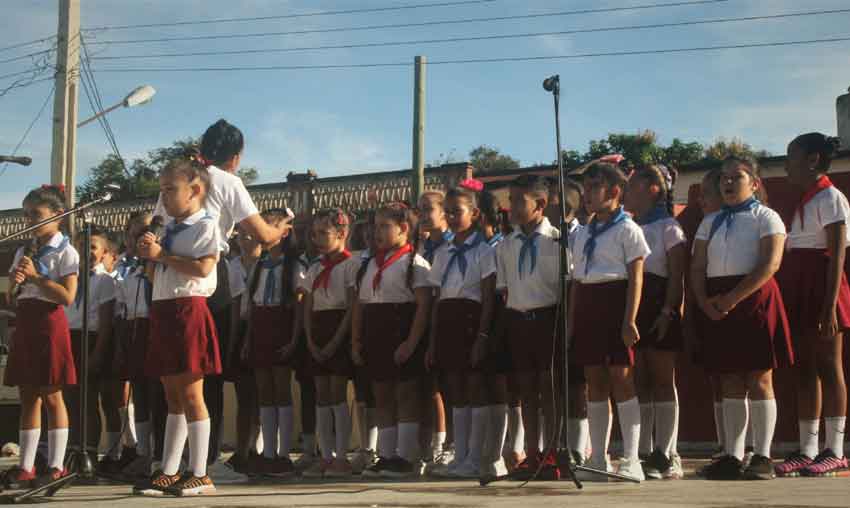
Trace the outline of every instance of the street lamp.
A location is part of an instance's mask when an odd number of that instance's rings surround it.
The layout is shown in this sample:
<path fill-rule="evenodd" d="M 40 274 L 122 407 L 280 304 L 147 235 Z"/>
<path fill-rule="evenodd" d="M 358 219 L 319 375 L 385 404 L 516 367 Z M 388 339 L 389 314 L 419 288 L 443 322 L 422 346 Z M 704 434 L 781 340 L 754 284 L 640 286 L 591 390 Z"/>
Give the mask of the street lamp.
<path fill-rule="evenodd" d="M 121 102 L 110 107 L 77 124 L 78 128 L 88 124 L 118 108 L 123 107 L 133 107 L 145 104 L 151 101 L 156 92 L 155 88 L 149 85 L 144 85 L 135 89 L 126 96 Z"/>

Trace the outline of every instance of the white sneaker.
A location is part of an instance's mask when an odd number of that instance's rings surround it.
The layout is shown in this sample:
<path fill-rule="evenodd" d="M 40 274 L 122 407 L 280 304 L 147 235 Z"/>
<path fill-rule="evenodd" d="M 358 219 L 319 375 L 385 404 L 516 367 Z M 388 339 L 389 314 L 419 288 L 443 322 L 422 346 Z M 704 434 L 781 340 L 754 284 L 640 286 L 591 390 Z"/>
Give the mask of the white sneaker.
<path fill-rule="evenodd" d="M 670 468 L 663 473 L 663 479 L 682 479 L 684 475 L 683 470 L 681 458 L 678 454 L 673 454 L 670 459 Z"/>
<path fill-rule="evenodd" d="M 229 484 L 244 483 L 250 480 L 247 476 L 235 471 L 222 461 L 217 461 L 207 468 L 207 474 L 215 484 Z"/>
<path fill-rule="evenodd" d="M 645 480 L 643 469 L 640 460 L 631 460 L 624 458 L 620 462 L 617 472 L 620 475 L 635 479 L 641 481 Z"/>
<path fill-rule="evenodd" d="M 455 469 L 453 477 L 458 478 L 471 479 L 475 479 L 479 478 L 480 466 L 479 462 L 469 457 Z"/>
<path fill-rule="evenodd" d="M 754 452 L 752 451 L 746 451 L 744 457 L 742 461 L 743 467 L 745 469 L 748 467 L 754 456 Z"/>
<path fill-rule="evenodd" d="M 505 462 L 503 458 L 499 458 L 497 461 L 493 462 L 482 463 L 479 472 L 481 478 L 503 478 L 509 475 Z"/>
<path fill-rule="evenodd" d="M 599 474 L 578 469 L 576 472 L 577 479 L 582 482 L 600 482 L 604 483 L 608 482 L 609 478 L 603 474 Z M 602 461 L 596 460 L 592 457 L 582 466 L 598 471 L 607 472 L 613 472 L 613 468 L 607 456 Z"/>

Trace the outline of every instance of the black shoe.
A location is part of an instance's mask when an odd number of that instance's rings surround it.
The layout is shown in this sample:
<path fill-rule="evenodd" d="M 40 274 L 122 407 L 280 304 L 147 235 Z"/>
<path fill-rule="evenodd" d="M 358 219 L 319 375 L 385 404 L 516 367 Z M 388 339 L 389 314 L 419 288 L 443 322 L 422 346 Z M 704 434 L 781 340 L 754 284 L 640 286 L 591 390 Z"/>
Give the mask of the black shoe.
<path fill-rule="evenodd" d="M 738 480 L 742 478 L 742 462 L 734 456 L 728 455 L 719 459 L 708 466 L 703 471 L 705 478 L 709 480 L 719 480 L 723 481 Z"/>
<path fill-rule="evenodd" d="M 584 463 L 584 459 L 582 455 L 579 451 L 575 450 L 571 450 L 570 453 L 572 457 L 573 461 L 576 466 L 582 466 Z"/>
<path fill-rule="evenodd" d="M 377 478 L 381 476 L 383 471 L 388 468 L 395 459 L 391 458 L 387 458 L 379 457 L 375 463 L 370 467 L 364 470 L 361 474 L 364 477 L 373 478 Z"/>
<path fill-rule="evenodd" d="M 772 480 L 775 476 L 774 467 L 770 458 L 756 454 L 752 458 L 743 473 L 744 479 L 751 480 Z"/>
<path fill-rule="evenodd" d="M 409 478 L 419 476 L 422 470 L 417 469 L 417 465 L 400 457 L 395 457 L 389 460 L 385 468 L 380 471 L 380 476 L 384 478 Z"/>
<path fill-rule="evenodd" d="M 662 479 L 671 466 L 671 461 L 665 454 L 658 449 L 655 449 L 648 459 L 642 463 L 644 474 L 647 479 Z"/>
<path fill-rule="evenodd" d="M 132 491 L 134 495 L 148 496 L 153 497 L 160 497 L 166 495 L 166 491 L 172 486 L 182 479 L 180 475 L 165 475 L 160 469 L 152 474 L 150 478 L 146 479 L 135 484 Z"/>

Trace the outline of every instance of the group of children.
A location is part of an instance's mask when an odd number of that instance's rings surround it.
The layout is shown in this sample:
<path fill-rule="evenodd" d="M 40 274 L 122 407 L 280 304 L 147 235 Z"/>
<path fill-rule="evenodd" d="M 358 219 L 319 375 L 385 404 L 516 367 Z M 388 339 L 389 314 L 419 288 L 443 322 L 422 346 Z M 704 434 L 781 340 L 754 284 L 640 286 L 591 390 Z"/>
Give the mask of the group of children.
<path fill-rule="evenodd" d="M 623 170 L 617 158 L 595 162 L 577 179 L 570 178 L 562 195 L 547 177 L 525 175 L 510 183 L 509 215 L 478 180 L 466 180 L 447 192 L 426 192 L 414 207 L 404 203 L 383 204 L 358 221 L 341 209 L 321 210 L 299 231 L 286 225 L 294 218 L 288 209 L 269 209 L 255 222 L 250 209 L 223 217 L 227 197 L 218 170 L 205 156 L 172 162 L 160 175 L 159 218 L 141 212 L 127 223 L 121 256 L 105 233 L 95 232 L 90 247 L 89 338 L 80 335 L 79 254 L 54 222 L 36 230 L 32 248 L 19 250 L 11 271 L 19 318 L 4 382 L 21 387 L 21 465 L 3 474 L 7 487 L 39 485 L 67 474 L 63 464 L 70 429 L 77 431 L 79 351 L 90 348 L 91 400 L 101 400 L 109 449 L 99 465 L 102 472 L 144 477 L 133 492 L 145 495 L 196 495 L 215 491 L 206 469 L 216 453 L 205 378 L 221 374 L 235 384 L 238 404 L 236 452 L 228 463 L 244 475 L 403 478 L 424 474 L 456 478 L 557 479 L 568 474 L 555 450 L 563 439 L 576 461 L 598 471 L 613 471 L 608 451 L 615 402 L 624 449 L 616 472 L 633 479 L 683 477 L 677 446 L 679 411 L 675 372 L 676 356 L 687 348 L 713 379 L 718 437 L 724 452 L 699 473 L 710 479 L 767 479 L 774 476 L 825 475 L 848 469 L 842 446 L 847 397 L 842 368 L 842 332 L 850 326 L 850 292 L 843 271 L 850 206 L 826 175 L 834 148 L 831 138 L 809 133 L 789 143 L 787 172 L 802 197 L 787 225 L 766 205 L 756 163 L 733 157 L 707 175 L 702 186 L 703 220 L 687 231 L 672 215 L 673 172 L 659 163 Z M 772 388 L 773 369 L 794 364 L 798 374 L 800 450 L 775 466 L 769 456 L 778 411 Z M 62 190 L 47 186 L 28 193 L 23 209 L 32 224 L 62 212 Z M 303 456 L 297 464 L 290 461 L 294 430 L 293 377 L 300 382 Z M 48 412 L 48 454 L 39 475 L 36 466 L 43 403 Z M 228 326 L 211 313 L 209 299 L 226 287 Z M 755 447 L 745 463 L 745 438 L 750 421 Z M 359 430 L 358 451 L 348 460 L 353 426 Z M 818 431 L 823 415 L 826 445 L 819 452 Z M 355 404 L 348 406 L 349 380 L 354 382 Z M 563 408 L 562 386 L 569 385 L 569 407 Z M 453 460 L 448 460 L 447 433 L 454 444 Z M 91 424 L 100 425 L 96 405 L 92 404 Z M 236 224 L 236 235 L 229 241 L 221 235 Z M 94 430 L 88 448 L 95 450 L 100 433 Z M 579 472 L 587 481 L 605 477 Z"/>

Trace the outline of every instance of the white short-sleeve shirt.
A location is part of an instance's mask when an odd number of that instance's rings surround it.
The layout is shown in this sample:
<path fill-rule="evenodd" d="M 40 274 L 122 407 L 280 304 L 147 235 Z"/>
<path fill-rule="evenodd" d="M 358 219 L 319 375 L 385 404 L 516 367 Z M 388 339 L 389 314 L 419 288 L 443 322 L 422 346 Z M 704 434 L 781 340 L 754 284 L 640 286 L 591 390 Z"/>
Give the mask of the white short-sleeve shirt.
<path fill-rule="evenodd" d="M 735 214 L 730 228 L 727 229 L 726 220 L 719 226 L 707 247 L 707 277 L 741 276 L 751 273 L 758 263 L 761 239 L 773 235 L 786 235 L 785 227 L 780 217 L 775 211 L 759 203 L 753 209 Z M 708 241 L 714 219 L 723 211 L 718 211 L 706 216 L 701 223 L 695 236 L 697 240 Z"/>
<path fill-rule="evenodd" d="M 529 273 L 531 263 L 530 254 L 524 262 L 522 277 L 519 272 L 519 257 L 523 242 L 521 229 L 517 229 L 496 246 L 497 258 L 497 289 L 507 289 L 507 308 L 524 312 L 539 308 L 555 306 L 558 301 L 560 265 L 560 231 L 551 225 L 548 219 L 544 218 L 534 231 L 540 235 L 535 242 L 538 254 L 534 270 Z"/>
<path fill-rule="evenodd" d="M 572 252 L 574 264 L 574 278 L 584 284 L 602 283 L 628 279 L 628 265 L 637 259 L 649 257 L 650 250 L 641 227 L 630 218 L 627 218 L 596 237 L 596 246 L 588 269 L 585 247 L 590 237 L 590 227 L 585 227 L 578 232 L 572 247 Z"/>
<path fill-rule="evenodd" d="M 641 226 L 647 243 L 651 252 L 645 260 L 644 271 L 665 278 L 669 276 L 667 261 L 667 253 L 675 246 L 686 243 L 686 237 L 683 229 L 676 219 L 672 217 L 667 217 Z"/>
<path fill-rule="evenodd" d="M 466 271 L 463 275 L 458 259 L 448 267 L 457 250 L 454 242 L 444 244 L 437 249 L 429 275 L 429 285 L 440 289 L 439 300 L 454 298 L 465 299 L 482 302 L 481 281 L 496 273 L 496 265 L 495 248 L 488 245 L 480 232 L 475 232 L 463 242 L 468 246 L 473 246 L 462 255 L 466 261 Z"/>
<path fill-rule="evenodd" d="M 218 226 L 214 217 L 210 215 L 203 208 L 183 221 L 189 227 L 174 236 L 169 254 L 192 259 L 197 259 L 208 256 L 218 256 L 221 244 L 219 234 Z M 172 267 L 168 267 L 157 263 L 153 291 L 153 301 L 190 297 L 209 297 L 214 293 L 217 285 L 217 270 L 213 269 L 206 277 L 196 277 L 181 273 Z"/>
<path fill-rule="evenodd" d="M 238 176 L 222 170 L 214 166 L 209 166 L 210 183 L 204 206 L 208 214 L 217 220 L 218 232 L 218 243 L 219 251 L 225 253 L 229 252 L 228 240 L 232 234 L 236 224 L 251 216 L 260 214 L 244 184 Z M 161 215 L 167 224 L 171 219 L 165 210 L 160 196 L 154 211 L 154 215 Z"/>
<path fill-rule="evenodd" d="M 415 302 L 415 294 L 407 285 L 407 270 L 410 263 L 410 254 L 405 254 L 383 271 L 381 281 L 377 289 L 373 289 L 373 282 L 378 269 L 377 260 L 373 257 L 370 261 L 361 283 L 358 297 L 360 301 L 367 304 L 372 303 L 408 303 Z M 416 254 L 414 258 L 413 281 L 412 285 L 414 290 L 423 287 L 429 287 L 428 276 L 430 265 L 421 255 Z"/>
<path fill-rule="evenodd" d="M 63 277 L 79 273 L 79 254 L 62 233 L 57 232 L 48 241 L 43 248 L 48 251 L 39 260 L 47 269 L 47 278 L 58 283 Z M 36 284 L 26 283 L 21 286 L 21 290 L 18 296 L 18 300 L 29 299 L 36 299 L 59 304 L 46 296 Z M 9 273 L 11 274 L 24 254 L 25 248 L 21 246 L 16 252 Z"/>
<path fill-rule="evenodd" d="M 285 264 L 284 257 L 277 258 L 281 263 L 272 269 L 264 268 L 262 258 L 257 264 L 255 268 L 261 270 L 257 279 L 257 284 L 251 299 L 252 303 L 257 306 L 279 306 L 283 295 L 282 276 Z M 302 270 L 299 263 L 295 262 L 293 268 L 293 276 L 295 279 L 292 287 L 297 288 L 301 284 Z M 266 295 L 267 282 L 271 276 L 275 282 L 269 288 L 273 291 L 267 300 Z M 253 281 L 253 271 L 249 283 Z"/>
<path fill-rule="evenodd" d="M 93 269 L 89 279 L 88 323 L 90 332 L 96 332 L 99 324 L 99 316 L 98 311 L 100 306 L 116 299 L 117 295 L 117 282 L 105 269 L 102 264 L 98 264 Z M 76 299 L 71 305 L 65 306 L 65 310 L 70 330 L 81 330 L 83 318 L 83 299 Z M 78 286 L 78 292 L 83 291 L 81 282 Z"/>
<path fill-rule="evenodd" d="M 143 267 L 139 266 L 129 272 L 117 282 L 117 297 L 116 302 L 120 305 L 123 318 L 129 320 L 144 318 L 149 317 L 149 311 L 145 286 L 146 286 L 146 280 L 143 276 L 144 271 Z"/>
<path fill-rule="evenodd" d="M 819 191 L 803 208 L 805 224 L 802 223 L 800 213 L 795 213 L 791 225 L 786 244 L 787 249 L 825 249 L 827 245 L 827 238 L 825 227 L 832 224 L 841 223 L 847 224 L 850 214 L 850 206 L 846 197 L 840 190 L 833 186 Z M 847 241 L 850 245 L 850 227 L 847 227 Z"/>
<path fill-rule="evenodd" d="M 331 271 L 327 288 L 320 287 L 313 290 L 313 285 L 316 279 L 324 270 L 324 266 L 319 262 L 313 264 L 306 275 L 304 286 L 307 292 L 311 293 L 313 301 L 312 311 L 336 310 L 345 309 L 349 304 L 347 296 L 349 289 L 355 285 L 357 273 L 361 264 L 359 256 L 352 256 L 335 266 Z"/>

